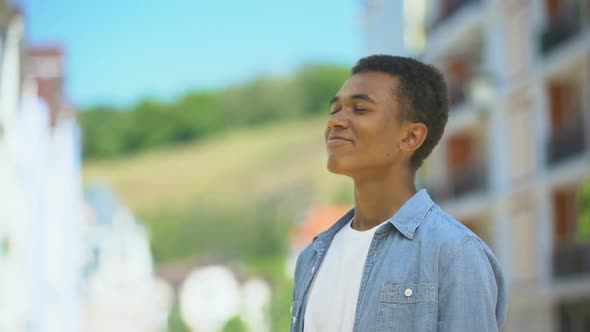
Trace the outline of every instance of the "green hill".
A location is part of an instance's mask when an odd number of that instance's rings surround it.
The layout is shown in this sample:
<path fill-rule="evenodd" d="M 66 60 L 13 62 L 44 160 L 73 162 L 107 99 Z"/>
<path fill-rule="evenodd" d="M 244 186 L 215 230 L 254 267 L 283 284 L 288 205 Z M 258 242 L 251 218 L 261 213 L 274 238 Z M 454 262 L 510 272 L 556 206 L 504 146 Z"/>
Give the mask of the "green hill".
<path fill-rule="evenodd" d="M 86 183 L 99 179 L 111 185 L 120 197 L 149 228 L 156 261 L 161 262 L 198 255 L 221 255 L 233 257 L 275 255 L 283 251 L 289 226 L 311 204 L 338 202 L 351 202 L 351 184 L 346 178 L 331 174 L 326 170 L 323 131 L 326 118 L 307 120 L 290 121 L 252 129 L 242 129 L 208 138 L 197 142 L 149 151 L 123 159 L 87 162 L 84 168 L 84 178 Z"/>

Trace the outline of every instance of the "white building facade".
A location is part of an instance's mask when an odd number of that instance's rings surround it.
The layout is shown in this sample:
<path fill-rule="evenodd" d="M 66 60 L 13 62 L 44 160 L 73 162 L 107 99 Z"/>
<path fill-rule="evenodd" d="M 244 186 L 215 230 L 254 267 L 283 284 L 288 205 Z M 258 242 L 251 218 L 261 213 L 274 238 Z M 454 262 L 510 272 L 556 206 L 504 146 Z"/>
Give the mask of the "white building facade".
<path fill-rule="evenodd" d="M 168 315 L 172 304 L 173 296 L 172 288 L 166 283 L 155 276 L 148 235 L 144 227 L 138 223 L 132 213 L 119 202 L 106 186 L 92 185 L 87 190 L 86 197 L 87 203 L 84 232 L 85 252 L 84 278 L 83 331 L 92 332 L 110 331 L 115 332 L 158 332 L 166 330 Z"/>
<path fill-rule="evenodd" d="M 37 47 L 29 48 L 25 46 L 24 17 L 4 0 L 0 0 L 0 332 L 90 332 L 95 331 L 156 332 L 165 330 L 172 295 L 169 286 L 154 277 L 148 234 L 128 210 L 118 203 L 110 207 L 87 205 L 84 199 L 81 177 L 81 134 L 75 113 L 65 100 L 65 63 L 63 50 L 59 47 Z M 110 214 L 108 218 L 95 218 L 105 210 Z"/>
<path fill-rule="evenodd" d="M 21 66 L 23 30 L 22 18 L 17 14 L 4 2 L 0 0 L 0 184 L 0 325 L 0 331 L 23 331 L 27 326 L 31 297 L 27 290 L 29 285 L 26 278 L 28 267 L 25 263 L 29 254 L 23 240 L 26 230 L 26 209 L 23 203 L 25 199 L 25 189 L 21 179 L 17 174 L 18 165 L 17 158 L 17 119 L 19 107 L 20 89 L 20 70 Z"/>
<path fill-rule="evenodd" d="M 24 48 L 24 18 L 4 1 L 0 1 L 0 331 L 14 332 L 29 331 L 50 331 L 71 332 L 80 331 L 81 283 L 81 242 L 82 198 L 80 166 L 80 138 L 79 129 L 74 116 L 66 110 L 61 88 L 51 95 L 47 89 L 47 82 L 58 82 L 57 88 L 63 81 L 62 58 L 60 53 L 52 51 L 48 58 L 39 57 Z M 46 66 L 38 66 L 38 61 L 49 59 L 58 66 L 49 71 Z M 52 108 L 47 101 L 48 97 L 54 97 Z M 51 113 L 56 114 L 55 121 L 51 121 Z"/>

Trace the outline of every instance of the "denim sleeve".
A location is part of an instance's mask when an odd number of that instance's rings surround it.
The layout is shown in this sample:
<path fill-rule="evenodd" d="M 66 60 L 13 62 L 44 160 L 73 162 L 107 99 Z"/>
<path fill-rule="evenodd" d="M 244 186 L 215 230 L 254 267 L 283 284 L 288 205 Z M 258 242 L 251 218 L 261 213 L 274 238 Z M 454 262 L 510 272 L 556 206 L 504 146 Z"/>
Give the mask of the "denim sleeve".
<path fill-rule="evenodd" d="M 293 275 L 294 283 L 292 294 L 292 298 L 290 310 L 290 317 L 291 315 L 290 323 L 290 327 L 289 331 L 295 331 L 294 320 L 293 321 L 294 310 L 298 309 L 296 307 L 295 309 L 295 304 L 297 289 L 298 286 L 300 281 L 299 278 L 299 272 L 301 268 L 300 266 L 301 256 L 303 254 L 300 254 L 297 259 L 296 262 L 295 270 Z"/>
<path fill-rule="evenodd" d="M 483 332 L 490 331 L 499 331 L 504 320 L 506 308 L 504 282 L 498 262 L 489 249 L 477 237 L 468 237 L 450 259 L 446 271 L 442 271 L 442 277 L 439 282 L 438 331 L 479 331 Z"/>
<path fill-rule="evenodd" d="M 291 316 L 290 331 L 295 331 L 296 329 L 294 317 L 296 317 L 298 313 L 293 311 L 299 310 L 298 303 L 296 303 L 297 298 L 297 294 L 300 294 L 302 290 L 303 275 L 308 268 L 310 256 L 312 251 L 313 250 L 311 246 L 308 246 L 299 254 L 296 263 L 294 275 L 294 285 L 292 294 L 291 311 Z"/>

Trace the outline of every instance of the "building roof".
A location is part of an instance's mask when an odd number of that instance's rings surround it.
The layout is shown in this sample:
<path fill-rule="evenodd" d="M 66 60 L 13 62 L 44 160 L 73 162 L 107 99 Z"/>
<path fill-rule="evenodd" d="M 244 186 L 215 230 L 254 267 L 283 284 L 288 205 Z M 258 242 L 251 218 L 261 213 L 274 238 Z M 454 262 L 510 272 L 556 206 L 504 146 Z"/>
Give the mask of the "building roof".
<path fill-rule="evenodd" d="M 27 51 L 28 55 L 32 57 L 53 56 L 59 57 L 63 56 L 65 52 L 63 46 L 58 44 L 48 44 L 46 45 L 41 45 L 33 46 L 29 47 Z"/>
<path fill-rule="evenodd" d="M 314 237 L 318 234 L 326 230 L 336 222 L 345 214 L 350 210 L 350 206 L 338 205 L 330 205 L 328 206 L 318 206 L 310 208 L 307 212 L 303 221 L 291 234 L 291 245 L 296 251 L 304 248 L 307 244 L 311 243 Z"/>

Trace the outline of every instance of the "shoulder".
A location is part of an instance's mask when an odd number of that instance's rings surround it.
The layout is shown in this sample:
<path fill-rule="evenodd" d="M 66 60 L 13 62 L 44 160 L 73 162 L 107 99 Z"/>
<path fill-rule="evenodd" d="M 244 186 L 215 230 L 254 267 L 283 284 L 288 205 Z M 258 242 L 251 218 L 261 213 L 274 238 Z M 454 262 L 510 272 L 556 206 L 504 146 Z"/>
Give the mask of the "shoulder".
<path fill-rule="evenodd" d="M 430 211 L 425 217 L 420 227 L 423 238 L 436 248 L 439 253 L 441 271 L 443 274 L 457 256 L 469 256 L 483 260 L 492 260 L 496 264 L 496 259 L 487 244 L 475 233 L 455 218 L 435 204 Z"/>
<path fill-rule="evenodd" d="M 422 237 L 428 239 L 428 241 L 433 241 L 433 244 L 444 247 L 448 246 L 453 247 L 461 246 L 466 241 L 471 238 L 479 238 L 476 234 L 463 224 L 448 213 L 435 204 L 425 216 L 419 228 Z"/>

